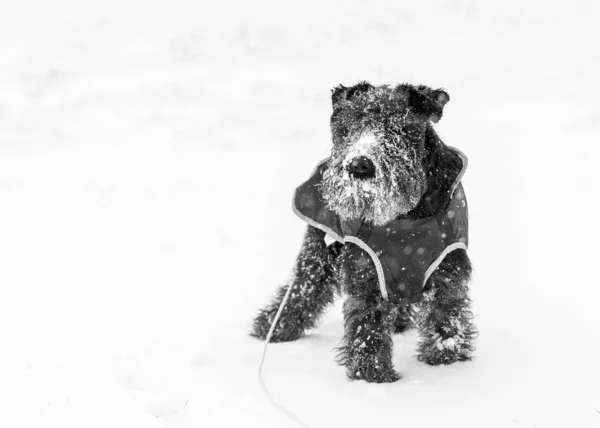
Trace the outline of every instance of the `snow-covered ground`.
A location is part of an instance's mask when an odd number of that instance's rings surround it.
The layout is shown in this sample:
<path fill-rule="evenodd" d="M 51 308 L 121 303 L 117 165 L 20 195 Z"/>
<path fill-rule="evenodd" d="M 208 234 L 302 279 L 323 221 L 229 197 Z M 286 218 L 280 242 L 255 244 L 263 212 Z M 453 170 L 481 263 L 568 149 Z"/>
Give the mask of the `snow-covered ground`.
<path fill-rule="evenodd" d="M 292 423 L 267 402 L 256 376 L 263 344 L 246 336 L 254 312 L 288 276 L 305 227 L 290 211 L 291 192 L 329 151 L 330 87 L 365 79 L 377 84 L 407 81 L 445 88 L 452 96 L 437 130 L 445 141 L 467 153 L 471 162 L 464 181 L 470 205 L 470 253 L 476 269 L 472 292 L 480 335 L 475 361 L 432 369 L 414 359 L 415 332 L 396 337 L 394 362 L 405 378 L 395 384 L 379 385 L 348 381 L 332 357 L 342 331 L 339 304 L 328 313 L 320 327 L 297 342 L 270 346 L 263 374 L 273 396 L 311 427 L 568 427 L 600 427 L 600 283 L 596 270 L 600 232 L 597 226 L 599 137 L 600 7 L 597 1 L 370 1 L 184 1 L 128 0 L 83 1 L 1 0 L 0 19 L 0 427 L 293 427 Z"/>

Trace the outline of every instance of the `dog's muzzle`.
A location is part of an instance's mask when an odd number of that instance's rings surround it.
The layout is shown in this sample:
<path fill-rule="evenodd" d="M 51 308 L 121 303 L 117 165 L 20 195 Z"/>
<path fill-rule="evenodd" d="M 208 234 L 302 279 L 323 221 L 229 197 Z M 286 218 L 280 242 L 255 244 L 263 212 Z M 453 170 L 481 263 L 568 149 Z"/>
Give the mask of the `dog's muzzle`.
<path fill-rule="evenodd" d="M 360 179 L 364 179 L 373 178 L 375 175 L 375 166 L 371 160 L 363 156 L 359 156 L 352 159 L 352 160 L 347 167 L 349 174 L 355 178 Z"/>

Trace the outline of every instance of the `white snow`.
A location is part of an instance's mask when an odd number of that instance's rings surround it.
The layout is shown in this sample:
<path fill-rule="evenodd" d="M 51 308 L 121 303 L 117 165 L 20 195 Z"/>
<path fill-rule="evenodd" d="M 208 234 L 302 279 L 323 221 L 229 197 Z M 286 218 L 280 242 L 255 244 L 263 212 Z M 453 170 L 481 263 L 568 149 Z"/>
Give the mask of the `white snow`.
<path fill-rule="evenodd" d="M 596 224 L 600 117 L 598 111 L 600 63 L 599 4 L 594 1 L 422 1 L 327 2 L 110 0 L 91 2 L 63 0 L 3 0 L 0 17 L 0 427 L 294 427 L 293 423 L 271 406 L 259 387 L 257 372 L 263 344 L 246 336 L 254 313 L 289 275 L 305 227 L 289 208 L 292 191 L 330 151 L 330 87 L 366 80 L 379 84 L 405 81 L 444 88 L 452 97 L 437 128 L 445 142 L 466 152 L 470 164 L 463 181 L 470 208 L 470 253 L 476 270 L 471 292 L 481 336 L 473 362 L 431 368 L 415 360 L 415 332 L 395 337 L 394 364 L 405 377 L 394 385 L 375 385 L 347 381 L 332 352 L 342 333 L 339 302 L 318 328 L 296 343 L 270 345 L 263 372 L 272 395 L 311 427 L 381 427 L 395 424 L 410 427 L 600 427 L 600 285 L 596 271 L 599 235 Z"/>

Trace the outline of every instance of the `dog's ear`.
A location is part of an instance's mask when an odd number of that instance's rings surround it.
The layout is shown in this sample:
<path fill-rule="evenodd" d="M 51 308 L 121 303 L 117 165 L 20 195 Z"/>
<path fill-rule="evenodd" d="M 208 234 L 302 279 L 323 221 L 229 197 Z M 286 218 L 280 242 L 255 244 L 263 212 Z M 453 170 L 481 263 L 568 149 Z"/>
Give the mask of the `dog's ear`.
<path fill-rule="evenodd" d="M 331 92 L 332 106 L 334 106 L 340 102 L 342 100 L 346 98 L 346 94 L 348 90 L 348 88 L 340 84 L 332 89 Z"/>
<path fill-rule="evenodd" d="M 426 86 L 422 85 L 415 87 L 411 85 L 401 85 L 397 88 L 407 92 L 407 102 L 409 106 L 415 113 L 426 116 L 430 120 L 436 124 L 442 117 L 444 107 L 450 99 L 449 95 L 442 89 L 435 90 Z"/>
<path fill-rule="evenodd" d="M 452 188 L 466 165 L 466 159 L 454 149 L 448 147 L 441 141 L 432 127 L 427 127 L 425 139 L 425 146 L 427 154 L 424 160 L 428 183 L 424 203 L 429 205 L 424 205 L 430 214 L 435 212 L 439 209 L 445 208 L 450 201 Z"/>
<path fill-rule="evenodd" d="M 374 87 L 372 85 L 366 81 L 362 81 L 348 89 L 348 91 L 346 97 L 349 100 L 356 96 L 367 92 Z"/>
<path fill-rule="evenodd" d="M 343 100 L 350 100 L 355 97 L 363 93 L 367 92 L 375 86 L 365 81 L 362 81 L 357 84 L 351 87 L 346 87 L 341 84 L 332 89 L 332 105 L 334 106 Z"/>

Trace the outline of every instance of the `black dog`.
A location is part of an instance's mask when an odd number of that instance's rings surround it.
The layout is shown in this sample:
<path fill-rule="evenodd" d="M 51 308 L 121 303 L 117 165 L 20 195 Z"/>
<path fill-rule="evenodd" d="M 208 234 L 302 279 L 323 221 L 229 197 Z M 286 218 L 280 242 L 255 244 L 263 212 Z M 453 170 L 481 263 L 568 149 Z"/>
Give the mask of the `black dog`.
<path fill-rule="evenodd" d="M 412 319 L 416 320 L 421 338 L 418 347 L 418 359 L 430 365 L 447 364 L 470 359 L 476 334 L 467 290 L 472 268 L 467 253 L 467 204 L 460 180 L 466 167 L 466 156 L 440 141 L 430 122 L 438 122 L 449 97 L 446 91 L 404 84 L 394 87 L 373 85 L 363 82 L 351 87 L 338 86 L 332 92 L 333 113 L 331 119 L 333 147 L 331 156 L 319 164 L 310 179 L 297 189 L 294 199 L 294 210 L 309 225 L 290 283 L 280 288 L 272 302 L 260 312 L 254 321 L 251 335 L 265 339 L 288 287 L 294 287 L 271 339 L 276 342 L 297 340 L 306 329 L 313 328 L 326 307 L 334 301 L 336 293 L 343 292 L 347 297 L 344 303 L 345 332 L 337 361 L 346 367 L 348 377 L 373 382 L 392 382 L 401 378 L 392 365 L 392 334 L 412 327 Z"/>

